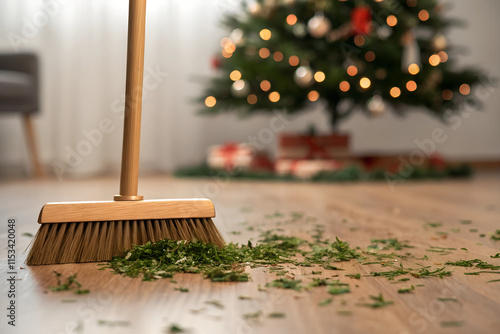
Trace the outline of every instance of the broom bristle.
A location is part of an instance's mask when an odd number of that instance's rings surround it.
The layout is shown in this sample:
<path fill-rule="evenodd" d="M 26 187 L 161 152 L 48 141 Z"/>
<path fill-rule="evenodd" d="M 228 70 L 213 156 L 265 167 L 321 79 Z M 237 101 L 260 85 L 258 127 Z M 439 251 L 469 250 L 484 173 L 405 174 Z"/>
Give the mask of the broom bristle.
<path fill-rule="evenodd" d="M 58 264 L 67 263 L 108 261 L 114 256 L 123 255 L 124 251 L 131 249 L 133 245 L 142 245 L 149 241 L 154 242 L 164 239 L 177 240 L 200 241 L 214 244 L 220 247 L 224 246 L 224 241 L 211 218 L 196 218 L 192 219 L 135 220 L 131 221 L 83 222 L 55 223 L 45 223 L 41 225 L 34 239 L 33 244 L 26 261 L 28 265 Z"/>

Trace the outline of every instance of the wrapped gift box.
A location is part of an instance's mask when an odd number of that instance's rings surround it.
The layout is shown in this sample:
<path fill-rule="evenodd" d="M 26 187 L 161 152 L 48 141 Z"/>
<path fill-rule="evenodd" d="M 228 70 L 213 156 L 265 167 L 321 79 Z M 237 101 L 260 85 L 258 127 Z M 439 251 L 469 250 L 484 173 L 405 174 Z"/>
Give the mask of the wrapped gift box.
<path fill-rule="evenodd" d="M 279 159 L 334 159 L 349 157 L 349 135 L 334 134 L 326 135 L 314 135 L 316 136 L 306 135 L 283 134 L 279 137 L 277 154 Z"/>
<path fill-rule="evenodd" d="M 292 175 L 299 178 L 307 179 L 312 177 L 321 172 L 328 171 L 333 171 L 341 169 L 345 167 L 345 162 L 336 160 L 316 159 L 315 160 L 309 159 L 278 159 L 275 164 L 275 169 L 278 174 L 283 175 Z"/>
<path fill-rule="evenodd" d="M 243 143 L 227 143 L 222 145 L 215 145 L 208 148 L 208 156 L 207 163 L 210 168 L 217 169 L 224 169 L 228 171 L 232 171 L 236 168 L 241 168 L 246 170 L 257 171 L 272 170 L 273 166 L 268 157 L 265 153 L 256 151 L 251 145 Z"/>

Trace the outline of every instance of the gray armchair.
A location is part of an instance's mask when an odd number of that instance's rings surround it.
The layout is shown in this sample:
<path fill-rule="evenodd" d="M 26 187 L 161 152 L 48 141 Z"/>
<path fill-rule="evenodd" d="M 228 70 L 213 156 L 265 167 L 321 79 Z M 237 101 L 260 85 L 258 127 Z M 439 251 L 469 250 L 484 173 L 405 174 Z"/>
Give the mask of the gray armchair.
<path fill-rule="evenodd" d="M 39 158 L 33 124 L 30 116 L 39 111 L 39 78 L 38 59 L 35 54 L 29 53 L 4 54 L 0 53 L 0 114 L 5 113 L 19 113 L 23 118 L 27 142 L 33 168 L 35 175 L 39 177 L 44 174 Z"/>

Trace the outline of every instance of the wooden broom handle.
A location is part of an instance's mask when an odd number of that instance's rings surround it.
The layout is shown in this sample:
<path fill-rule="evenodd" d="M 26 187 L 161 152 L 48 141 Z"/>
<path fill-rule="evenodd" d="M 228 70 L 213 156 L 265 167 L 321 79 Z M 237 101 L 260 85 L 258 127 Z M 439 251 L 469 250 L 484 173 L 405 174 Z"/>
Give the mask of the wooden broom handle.
<path fill-rule="evenodd" d="M 139 159 L 141 118 L 144 62 L 145 34 L 146 0 L 129 0 L 129 7 L 128 37 L 127 52 L 126 93 L 123 143 L 120 185 L 120 194 L 114 196 L 114 200 L 128 201 L 135 200 L 142 200 L 143 196 L 138 196 L 138 181 Z"/>

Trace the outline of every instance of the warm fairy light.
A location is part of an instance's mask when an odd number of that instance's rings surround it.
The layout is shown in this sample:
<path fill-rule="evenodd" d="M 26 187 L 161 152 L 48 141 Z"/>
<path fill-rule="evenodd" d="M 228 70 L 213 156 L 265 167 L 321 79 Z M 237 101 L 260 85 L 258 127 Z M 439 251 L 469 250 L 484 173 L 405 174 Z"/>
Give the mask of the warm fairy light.
<path fill-rule="evenodd" d="M 412 64 L 408 67 L 408 72 L 413 75 L 415 75 L 419 73 L 420 69 L 418 65 L 414 63 Z"/>
<path fill-rule="evenodd" d="M 323 82 L 325 80 L 325 76 L 324 72 L 320 71 L 317 71 L 314 75 L 314 79 L 318 82 Z"/>
<path fill-rule="evenodd" d="M 353 76 L 355 76 L 358 72 L 358 70 L 356 66 L 352 65 L 348 67 L 347 70 L 348 75 Z"/>
<path fill-rule="evenodd" d="M 406 87 L 408 91 L 412 92 L 416 90 L 417 89 L 417 85 L 415 81 L 411 80 L 407 82 Z"/>
<path fill-rule="evenodd" d="M 223 48 L 226 52 L 231 53 L 233 53 L 236 49 L 236 45 L 230 41 L 226 43 Z"/>
<path fill-rule="evenodd" d="M 422 21 L 427 21 L 429 18 L 429 14 L 427 10 L 423 9 L 418 13 L 419 20 L 420 19 Z"/>
<path fill-rule="evenodd" d="M 308 99 L 313 102 L 318 100 L 319 98 L 319 94 L 318 92 L 313 90 L 308 93 Z"/>
<path fill-rule="evenodd" d="M 294 55 L 289 58 L 289 64 L 292 66 L 297 66 L 299 63 L 299 58 L 296 56 Z"/>
<path fill-rule="evenodd" d="M 446 62 L 448 59 L 448 54 L 444 51 L 440 51 L 438 54 L 440 58 L 441 63 L 442 62 Z"/>
<path fill-rule="evenodd" d="M 394 27 L 397 23 L 398 21 L 396 17 L 397 16 L 391 15 L 387 17 L 386 21 L 389 26 Z"/>
<path fill-rule="evenodd" d="M 266 58 L 270 56 L 270 50 L 266 48 L 261 48 L 259 51 L 259 55 L 260 57 L 265 59 Z"/>
<path fill-rule="evenodd" d="M 354 37 L 354 41 L 355 45 L 360 47 L 364 45 L 365 43 L 365 38 L 361 35 L 357 35 Z"/>
<path fill-rule="evenodd" d="M 365 55 L 365 59 L 369 62 L 371 62 L 375 60 L 376 56 L 374 52 L 372 51 L 368 51 Z"/>
<path fill-rule="evenodd" d="M 445 89 L 442 93 L 442 98 L 445 100 L 451 100 L 453 97 L 453 92 L 451 90 L 447 89 Z"/>
<path fill-rule="evenodd" d="M 396 87 L 392 87 L 390 91 L 390 95 L 394 98 L 396 98 L 400 96 L 401 95 L 401 91 L 400 88 Z"/>
<path fill-rule="evenodd" d="M 216 98 L 212 96 L 208 96 L 205 100 L 205 105 L 208 107 L 214 107 L 216 103 Z"/>
<path fill-rule="evenodd" d="M 343 82 L 340 82 L 339 87 L 341 91 L 345 92 L 349 91 L 350 87 L 350 86 L 349 82 L 345 81 L 341 81 Z"/>
<path fill-rule="evenodd" d="M 233 70 L 230 74 L 230 79 L 234 81 L 240 80 L 242 76 L 240 71 L 236 70 Z"/>
<path fill-rule="evenodd" d="M 260 88 L 264 91 L 268 91 L 271 87 L 271 83 L 267 80 L 262 80 L 260 84 Z"/>
<path fill-rule="evenodd" d="M 361 87 L 365 89 L 369 88 L 371 85 L 371 80 L 366 77 L 364 77 L 360 79 L 360 83 L 359 81 Z"/>
<path fill-rule="evenodd" d="M 270 39 L 271 37 L 271 31 L 268 29 L 262 29 L 259 33 L 259 35 L 262 39 L 266 41 Z"/>
<path fill-rule="evenodd" d="M 407 5 L 410 7 L 415 7 L 417 4 L 417 0 L 407 0 Z"/>
<path fill-rule="evenodd" d="M 227 37 L 223 37 L 220 42 L 220 45 L 223 49 L 227 43 L 232 43 L 232 41 Z"/>
<path fill-rule="evenodd" d="M 269 100 L 272 102 L 278 102 L 280 99 L 280 94 L 277 92 L 271 92 L 269 95 Z"/>
<path fill-rule="evenodd" d="M 247 101 L 249 104 L 253 104 L 257 103 L 257 99 L 258 100 L 256 95 L 255 94 L 251 94 L 247 96 Z"/>
<path fill-rule="evenodd" d="M 273 59 L 277 62 L 278 62 L 282 61 L 284 57 L 282 52 L 278 51 L 275 51 L 273 55 Z"/>
<path fill-rule="evenodd" d="M 470 86 L 467 84 L 462 84 L 459 89 L 459 90 L 462 95 L 469 95 L 471 90 Z"/>
<path fill-rule="evenodd" d="M 429 57 L 429 62 L 431 66 L 436 66 L 440 64 L 441 60 L 439 55 L 435 54 L 434 54 Z"/>
<path fill-rule="evenodd" d="M 222 53 L 223 57 L 225 58 L 229 58 L 231 57 L 233 53 L 226 52 L 223 48 Z"/>
<path fill-rule="evenodd" d="M 297 22 L 297 18 L 296 15 L 292 14 L 289 14 L 286 19 L 287 24 L 289 25 L 293 25 Z"/>

